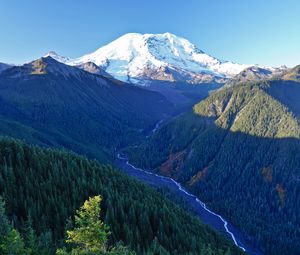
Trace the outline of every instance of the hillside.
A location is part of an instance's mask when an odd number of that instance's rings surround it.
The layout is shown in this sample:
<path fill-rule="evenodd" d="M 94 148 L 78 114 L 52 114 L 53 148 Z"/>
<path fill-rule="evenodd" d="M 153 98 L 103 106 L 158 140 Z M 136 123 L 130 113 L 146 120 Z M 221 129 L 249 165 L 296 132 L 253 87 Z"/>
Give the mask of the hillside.
<path fill-rule="evenodd" d="M 292 68 L 285 71 L 287 72 L 284 72 L 281 78 L 284 80 L 290 80 L 299 82 L 300 80 L 300 65 L 299 65 Z"/>
<path fill-rule="evenodd" d="M 104 166 L 95 161 L 89 161 L 85 158 L 68 152 L 29 146 L 22 142 L 6 138 L 0 138 L 0 194 L 6 202 L 6 210 L 10 220 L 19 231 L 24 234 L 24 228 L 29 230 L 28 221 L 32 226 L 37 235 L 39 254 L 52 254 L 56 247 L 61 245 L 61 241 L 64 237 L 65 225 L 68 230 L 73 227 L 70 218 L 89 196 L 99 195 L 103 198 L 101 205 L 101 219 L 109 226 L 111 233 L 108 242 L 113 245 L 121 241 L 139 254 L 177 255 L 192 254 L 243 254 L 237 247 L 214 231 L 152 189 L 124 175 L 109 166 Z M 2 232 L 0 232 L 0 244 L 2 240 Z M 0 204 L 0 216 L 3 211 Z M 4 222 L 0 220 L 0 225 Z"/>
<path fill-rule="evenodd" d="M 58 62 L 50 57 L 39 59 L 23 66 L 16 66 L 3 71 L 0 76 L 0 130 L 2 134 L 24 139 L 28 142 L 46 146 L 64 147 L 83 154 L 106 161 L 110 158 L 116 147 L 138 140 L 146 133 L 155 126 L 158 121 L 173 112 L 173 105 L 160 94 L 129 85 L 111 78 L 90 73 L 75 67 L 68 66 Z"/>
<path fill-rule="evenodd" d="M 256 82 L 266 80 L 274 79 L 274 77 L 279 77 L 286 73 L 288 69 L 285 66 L 276 68 L 266 67 L 255 66 L 251 66 L 247 68 L 246 68 L 239 73 L 227 81 L 226 82 L 224 87 L 229 87 L 243 83 L 250 82 L 248 81 Z"/>
<path fill-rule="evenodd" d="M 163 126 L 139 147 L 125 150 L 131 162 L 146 169 L 154 169 L 155 172 L 175 178 L 203 200 L 212 208 L 225 216 L 242 230 L 268 254 L 300 254 L 300 247 L 297 241 L 300 237 L 299 213 L 300 209 L 300 188 L 299 184 L 300 174 L 300 137 L 299 106 L 300 84 L 294 81 L 276 80 L 257 83 L 242 84 L 215 92 L 211 96 L 195 105 L 192 111 L 177 118 Z"/>

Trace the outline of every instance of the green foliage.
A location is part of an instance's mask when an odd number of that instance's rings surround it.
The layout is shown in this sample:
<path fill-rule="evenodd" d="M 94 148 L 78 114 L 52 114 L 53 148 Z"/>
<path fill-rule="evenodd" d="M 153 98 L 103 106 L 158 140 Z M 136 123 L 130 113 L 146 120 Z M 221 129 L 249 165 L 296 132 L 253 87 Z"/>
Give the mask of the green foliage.
<path fill-rule="evenodd" d="M 190 191 L 197 195 L 212 208 L 223 215 L 238 227 L 268 254 L 280 255 L 285 254 L 300 254 L 300 206 L 300 138 L 299 104 L 300 84 L 280 81 L 271 81 L 258 84 L 245 84 L 215 92 L 210 97 L 194 106 L 193 111 L 183 115 L 163 126 L 151 137 L 140 146 L 136 148 L 127 148 L 126 152 L 131 162 L 138 166 L 160 172 L 160 166 L 169 159 L 170 153 L 184 152 L 184 157 L 176 170 L 174 177 L 184 184 Z M 171 169 L 168 174 L 173 174 Z"/>
<path fill-rule="evenodd" d="M 106 246 L 108 233 L 108 228 L 100 219 L 100 208 L 101 196 L 96 196 L 87 200 L 75 216 L 75 221 L 76 229 L 67 231 L 67 238 L 66 242 L 70 244 L 74 244 L 75 248 L 77 246 L 78 248 L 73 249 L 75 255 L 76 253 L 80 254 L 81 251 L 94 253 L 106 251 Z"/>
<path fill-rule="evenodd" d="M 120 241 L 138 254 L 153 254 L 152 250 L 158 250 L 158 254 L 170 254 L 174 255 L 197 254 L 209 248 L 216 254 L 224 254 L 228 247 L 234 255 L 243 253 L 230 242 L 177 206 L 152 189 L 128 177 L 109 166 L 104 166 L 95 161 L 90 161 L 83 157 L 68 152 L 29 146 L 19 141 L 5 138 L 0 139 L 0 193 L 5 198 L 8 215 L 15 215 L 12 219 L 18 231 L 24 229 L 24 222 L 32 222 L 32 226 L 37 235 L 37 241 L 32 242 L 35 238 L 24 237 L 26 243 L 37 243 L 39 253 L 44 255 L 53 254 L 56 248 L 60 246 L 65 232 L 65 226 L 68 220 L 69 231 L 74 228 L 68 219 L 72 216 L 88 197 L 100 194 L 103 199 L 101 203 L 101 219 L 104 224 L 110 227 L 111 234 L 108 238 L 108 247 L 117 247 L 112 251 L 119 255 L 123 248 L 115 245 Z M 75 223 L 75 230 L 79 227 Z"/>
<path fill-rule="evenodd" d="M 12 229 L 7 235 L 4 239 L 3 243 L 1 245 L 1 254 L 6 255 L 26 255 L 30 253 L 25 249 L 23 240 L 22 239 L 18 231 L 14 229 Z"/>
<path fill-rule="evenodd" d="M 225 129 L 229 129 L 234 132 L 238 131 L 255 136 L 264 137 L 276 138 L 291 137 L 300 138 L 300 127 L 299 122 L 289 110 L 289 109 L 280 102 L 276 100 L 267 92 L 272 91 L 272 88 L 276 87 L 277 83 L 269 85 L 269 83 L 260 85 L 255 84 L 247 85 L 242 85 L 220 91 L 214 94 L 207 99 L 194 106 L 194 110 L 195 114 L 207 117 L 214 117 L 216 125 Z M 285 91 L 287 86 L 285 83 L 281 85 L 281 91 Z M 300 87 L 298 83 L 298 92 L 300 92 Z"/>
<path fill-rule="evenodd" d="M 17 230 L 13 228 L 12 227 L 9 222 L 5 213 L 4 202 L 1 196 L 0 199 L 0 254 L 3 255 L 28 255 L 30 254 L 29 250 L 25 249 L 24 243 L 22 238 Z"/>
<path fill-rule="evenodd" d="M 0 231 L 1 241 L 3 241 L 3 239 L 12 229 L 6 216 L 5 209 L 5 204 L 2 197 L 0 197 Z"/>
<path fill-rule="evenodd" d="M 32 220 L 30 215 L 29 215 L 27 220 L 24 224 L 23 228 L 22 229 L 22 234 L 24 239 L 24 243 L 30 255 L 37 255 L 42 254 L 39 252 L 38 241 L 38 240 L 35 232 L 32 227 Z"/>
<path fill-rule="evenodd" d="M 113 255 L 123 254 L 134 255 L 133 252 L 128 251 L 126 247 L 119 246 L 112 249 L 108 249 L 107 245 L 108 235 L 110 234 L 108 231 L 108 227 L 101 221 L 100 216 L 101 211 L 100 206 L 101 200 L 102 200 L 100 196 L 96 196 L 88 199 L 81 208 L 77 212 L 75 216 L 75 223 L 76 227 L 72 230 L 67 231 L 67 239 L 65 243 L 72 244 L 72 248 L 69 254 L 65 249 L 58 249 L 56 253 L 58 255 L 68 254 L 75 255 L 79 255 L 92 254 L 96 255 L 109 254 Z"/>

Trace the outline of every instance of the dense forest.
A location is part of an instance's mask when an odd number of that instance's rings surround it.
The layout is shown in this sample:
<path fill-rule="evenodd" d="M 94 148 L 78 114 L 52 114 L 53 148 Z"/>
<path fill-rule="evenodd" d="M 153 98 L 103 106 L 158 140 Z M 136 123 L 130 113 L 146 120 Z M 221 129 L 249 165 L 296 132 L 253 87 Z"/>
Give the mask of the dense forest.
<path fill-rule="evenodd" d="M 106 255 L 135 255 L 135 253 L 131 251 L 126 247 L 119 243 L 115 246 L 108 246 L 109 228 L 100 218 L 101 212 L 100 204 L 101 200 L 101 196 L 96 196 L 94 197 L 90 197 L 79 210 L 77 210 L 75 217 L 75 225 L 73 229 L 68 229 L 66 233 L 67 237 L 65 241 L 66 246 L 56 249 L 56 255 Z M 32 223 L 29 219 L 22 230 L 23 238 L 20 234 L 10 223 L 5 213 L 4 202 L 0 196 L 0 224 L 1 228 L 0 235 L 0 251 L 2 255 L 27 255 L 48 254 L 49 250 L 44 246 L 40 239 L 38 239 L 32 227 Z"/>
<path fill-rule="evenodd" d="M 161 174 L 170 176 L 185 184 L 186 188 L 196 194 L 212 208 L 226 217 L 243 231 L 257 244 L 261 247 L 266 254 L 283 255 L 300 254 L 300 157 L 300 142 L 299 101 L 297 97 L 300 93 L 300 84 L 293 81 L 274 80 L 255 83 L 244 84 L 220 90 L 212 94 L 205 100 L 195 105 L 192 111 L 181 116 L 165 124 L 154 134 L 140 146 L 128 148 L 125 151 L 132 163 L 147 169 L 152 169 Z"/>
<path fill-rule="evenodd" d="M 107 241 L 108 247 L 117 246 L 121 242 L 138 254 L 206 254 L 242 254 L 242 252 L 229 241 L 171 202 L 156 191 L 128 177 L 109 166 L 104 166 L 95 161 L 90 161 L 85 158 L 66 151 L 61 151 L 30 146 L 22 142 L 8 138 L 0 138 L 0 194 L 5 202 L 5 212 L 1 201 L 0 212 L 3 217 L 0 218 L 1 230 L 6 226 L 7 232 L 1 232 L 0 240 L 2 249 L 9 237 L 17 241 L 26 250 L 18 254 L 39 254 L 43 255 L 54 254 L 57 248 L 64 246 L 65 231 L 75 228 L 77 223 L 73 216 L 86 199 L 92 196 L 101 195 L 101 219 L 109 228 L 110 234 Z M 39 251 L 28 253 L 28 249 Z M 9 221 L 5 219 L 3 215 L 7 215 Z M 31 246 L 37 247 L 34 250 Z"/>

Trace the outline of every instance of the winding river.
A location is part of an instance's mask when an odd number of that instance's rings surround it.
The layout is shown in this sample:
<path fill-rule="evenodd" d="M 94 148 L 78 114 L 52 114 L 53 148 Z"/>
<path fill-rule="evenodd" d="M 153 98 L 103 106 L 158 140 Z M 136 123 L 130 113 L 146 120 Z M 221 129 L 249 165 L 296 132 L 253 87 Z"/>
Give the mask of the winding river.
<path fill-rule="evenodd" d="M 235 227 L 227 221 L 220 215 L 214 212 L 207 207 L 206 204 L 199 200 L 195 195 L 191 194 L 184 189 L 181 184 L 177 182 L 171 178 L 159 175 L 136 167 L 129 163 L 127 158 L 125 155 L 117 154 L 116 164 L 121 170 L 145 183 L 149 184 L 156 187 L 168 187 L 170 190 L 181 198 L 182 198 L 185 203 L 201 220 L 203 222 L 209 225 L 218 231 L 223 233 L 230 238 L 231 238 L 235 245 L 247 253 L 251 255 L 262 255 L 262 252 L 253 245 L 249 243 L 243 234 Z"/>

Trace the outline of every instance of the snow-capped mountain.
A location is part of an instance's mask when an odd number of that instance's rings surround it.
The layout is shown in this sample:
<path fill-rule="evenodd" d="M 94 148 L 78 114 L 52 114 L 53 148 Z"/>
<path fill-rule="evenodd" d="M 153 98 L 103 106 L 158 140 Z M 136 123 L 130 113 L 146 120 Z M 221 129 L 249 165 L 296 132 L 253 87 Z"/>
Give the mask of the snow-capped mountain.
<path fill-rule="evenodd" d="M 71 60 L 67 57 L 62 56 L 58 54 L 54 51 L 51 51 L 47 53 L 44 57 L 45 58 L 50 57 L 56 60 L 57 61 L 58 61 L 65 64 L 69 63 Z"/>
<path fill-rule="evenodd" d="M 94 52 L 75 59 L 71 59 L 60 56 L 53 52 L 46 55 L 56 59 L 61 62 L 71 65 L 81 65 L 88 62 L 92 62 L 116 78 L 124 81 L 128 81 L 134 83 L 142 83 L 146 80 L 178 81 L 182 82 L 195 83 L 212 82 L 210 81 L 222 82 L 231 77 L 237 74 L 249 65 L 242 65 L 227 61 L 222 61 L 203 52 L 187 40 L 169 33 L 159 34 L 146 34 L 130 33 L 124 35 L 112 42 L 100 48 Z"/>
<path fill-rule="evenodd" d="M 250 76 L 256 78 L 271 76 L 279 70 L 278 68 L 267 67 L 256 65 L 251 65 L 239 64 L 229 61 L 222 61 L 202 51 L 186 39 L 169 33 L 159 34 L 149 34 L 129 33 L 122 36 L 110 43 L 98 49 L 94 52 L 75 59 L 71 59 L 59 55 L 52 51 L 46 55 L 66 64 L 80 67 L 88 71 L 95 72 L 95 67 L 90 66 L 92 62 L 105 72 L 122 81 L 144 85 L 152 81 L 161 81 L 178 82 L 195 84 L 216 82 L 214 83 L 224 83 L 239 74 L 238 79 L 246 79 Z"/>

